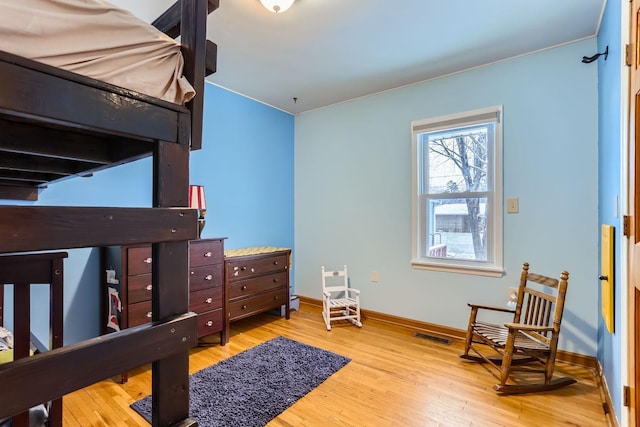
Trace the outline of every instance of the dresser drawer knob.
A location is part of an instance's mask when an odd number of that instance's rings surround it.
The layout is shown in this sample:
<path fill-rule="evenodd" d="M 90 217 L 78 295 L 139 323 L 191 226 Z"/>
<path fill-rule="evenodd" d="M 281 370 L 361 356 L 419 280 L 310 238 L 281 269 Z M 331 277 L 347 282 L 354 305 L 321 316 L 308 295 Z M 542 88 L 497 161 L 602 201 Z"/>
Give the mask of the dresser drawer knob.
<path fill-rule="evenodd" d="M 151 264 L 152 262 L 152 258 L 150 257 L 147 258 L 143 260 L 144 263 Z"/>
<path fill-rule="evenodd" d="M 255 272 L 255 269 L 253 268 L 251 268 L 251 272 Z"/>
<path fill-rule="evenodd" d="M 211 281 L 212 279 L 212 275 L 208 274 L 210 275 L 205 276 L 205 278 L 204 279 L 208 281 Z"/>
<path fill-rule="evenodd" d="M 242 305 L 241 308 L 243 310 L 244 310 L 248 307 L 246 305 Z"/>
<path fill-rule="evenodd" d="M 242 292 L 243 291 L 247 290 L 247 286 L 245 285 L 244 284 L 241 288 Z"/>
<path fill-rule="evenodd" d="M 145 289 L 148 291 L 152 291 L 152 284 L 150 284 L 146 286 Z"/>
<path fill-rule="evenodd" d="M 280 298 L 278 296 L 274 296 L 274 300 L 278 300 Z"/>
<path fill-rule="evenodd" d="M 204 257 L 210 257 L 212 256 L 212 252 L 209 251 L 209 252 L 204 253 Z"/>
<path fill-rule="evenodd" d="M 152 318 L 152 312 L 150 311 L 146 313 L 146 317 L 148 318 Z"/>
<path fill-rule="evenodd" d="M 280 280 L 278 278 L 274 278 L 273 281 L 274 282 L 276 283 Z"/>
<path fill-rule="evenodd" d="M 210 327 L 213 326 L 213 322 L 211 321 L 207 321 L 206 324 L 206 326 Z"/>
<path fill-rule="evenodd" d="M 247 268 L 248 267 L 244 266 L 240 268 L 241 271 L 245 271 Z"/>
<path fill-rule="evenodd" d="M 212 299 L 211 297 L 208 298 L 204 301 L 206 302 L 204 303 L 211 304 L 213 300 Z"/>
<path fill-rule="evenodd" d="M 278 261 L 274 261 L 273 263 L 274 265 L 278 265 Z"/>

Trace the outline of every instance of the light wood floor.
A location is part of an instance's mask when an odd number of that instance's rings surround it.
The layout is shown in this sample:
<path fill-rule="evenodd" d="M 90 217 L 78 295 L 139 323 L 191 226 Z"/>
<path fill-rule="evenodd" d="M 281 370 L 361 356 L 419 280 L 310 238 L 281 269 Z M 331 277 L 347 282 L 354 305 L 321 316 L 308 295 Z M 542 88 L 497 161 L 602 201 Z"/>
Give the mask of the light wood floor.
<path fill-rule="evenodd" d="M 499 396 L 491 389 L 496 380 L 484 365 L 462 361 L 458 356 L 462 350 L 461 342 L 446 344 L 412 336 L 415 331 L 365 318 L 361 329 L 349 324 L 334 326 L 331 332 L 326 331 L 318 308 L 301 303 L 300 311 L 292 312 L 290 321 L 266 314 L 232 324 L 230 343 L 224 346 L 217 345 L 193 349 L 190 359 L 190 371 L 194 372 L 274 337 L 283 336 L 349 357 L 352 361 L 272 421 L 269 426 L 397 426 L 603 426 L 607 425 L 595 376 L 591 370 L 562 363 L 557 364 L 556 373 L 576 377 L 578 383 L 560 390 L 537 394 L 510 396 Z M 147 366 L 131 372 L 128 383 L 120 384 L 117 378 L 106 380 L 64 397 L 64 426 L 149 426 L 128 405 L 149 394 L 151 389 L 151 369 Z"/>

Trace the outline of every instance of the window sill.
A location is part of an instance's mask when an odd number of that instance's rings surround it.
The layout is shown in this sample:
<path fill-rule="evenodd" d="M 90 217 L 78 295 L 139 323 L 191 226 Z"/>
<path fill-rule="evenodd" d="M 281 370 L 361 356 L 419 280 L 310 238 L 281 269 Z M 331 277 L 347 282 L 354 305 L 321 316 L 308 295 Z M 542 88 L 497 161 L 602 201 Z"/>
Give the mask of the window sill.
<path fill-rule="evenodd" d="M 493 264 L 484 264 L 459 262 L 455 263 L 435 262 L 424 259 L 412 259 L 411 262 L 412 268 L 418 269 L 438 271 L 482 276 L 493 277 L 502 277 L 504 273 L 504 270 L 501 266 Z"/>

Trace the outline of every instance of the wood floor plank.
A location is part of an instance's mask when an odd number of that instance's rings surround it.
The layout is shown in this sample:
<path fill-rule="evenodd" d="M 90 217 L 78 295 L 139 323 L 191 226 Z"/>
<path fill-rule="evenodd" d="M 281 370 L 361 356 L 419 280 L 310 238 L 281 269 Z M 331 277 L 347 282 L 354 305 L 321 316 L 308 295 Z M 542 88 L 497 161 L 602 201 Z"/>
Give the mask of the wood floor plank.
<path fill-rule="evenodd" d="M 546 393 L 506 396 L 499 396 L 492 390 L 497 381 L 485 365 L 461 360 L 458 356 L 464 351 L 462 343 L 455 340 L 450 344 L 414 337 L 411 329 L 365 319 L 362 329 L 349 324 L 333 326 L 332 331 L 326 331 L 319 309 L 302 303 L 299 311 L 293 311 L 289 321 L 273 315 L 265 314 L 232 323 L 230 342 L 224 346 L 215 344 L 192 349 L 190 359 L 190 373 L 195 372 L 272 338 L 283 336 L 337 353 L 353 360 L 269 423 L 269 427 L 310 426 L 328 425 L 348 427 L 377 426 L 496 426 L 523 427 L 544 425 L 607 426 L 595 375 L 591 369 L 562 363 L 557 363 L 556 374 L 574 377 L 578 382 L 568 387 Z M 119 384 L 119 377 L 103 381 L 64 397 L 64 426 L 149 426 L 128 405 L 151 392 L 151 376 L 150 365 L 129 372 L 129 381 L 125 384 Z"/>

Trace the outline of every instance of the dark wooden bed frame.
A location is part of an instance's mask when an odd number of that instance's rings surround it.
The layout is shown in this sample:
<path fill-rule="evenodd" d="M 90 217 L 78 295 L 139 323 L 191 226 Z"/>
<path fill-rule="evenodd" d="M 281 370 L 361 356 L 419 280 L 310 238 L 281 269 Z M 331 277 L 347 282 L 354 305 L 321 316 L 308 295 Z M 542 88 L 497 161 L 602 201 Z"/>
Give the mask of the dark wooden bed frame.
<path fill-rule="evenodd" d="M 153 157 L 153 208 L 46 206 L 0 206 L 0 254 L 140 243 L 152 243 L 153 268 L 152 323 L 66 346 L 0 366 L 0 419 L 16 415 L 35 405 L 60 398 L 65 394 L 147 363 L 152 363 L 153 426 L 196 426 L 196 422 L 189 418 L 189 349 L 197 344 L 195 314 L 188 312 L 188 240 L 197 238 L 197 211 L 188 208 L 189 152 L 201 147 L 204 80 L 206 73 L 215 70 L 216 45 L 206 40 L 206 16 L 218 7 L 218 0 L 179 0 L 152 24 L 173 37 L 180 33 L 185 66 L 184 74 L 197 91 L 196 98 L 184 107 L 39 63 L 8 53 L 0 52 L 0 199 L 37 200 L 37 193 L 49 183 L 80 176 L 149 156 Z M 21 312 L 20 304 L 16 303 L 14 313 Z"/>
<path fill-rule="evenodd" d="M 20 311 L 15 311 L 12 331 L 14 340 L 13 351 L 13 359 L 18 360 L 30 356 L 32 344 L 38 352 L 45 352 L 63 346 L 63 318 L 60 314 L 63 310 L 63 260 L 69 255 L 65 252 L 48 252 L 44 253 L 9 255 L 0 255 L 0 326 L 3 326 L 4 293 L 5 284 L 11 284 L 13 288 L 13 307 L 20 307 Z M 49 296 L 49 335 L 45 345 L 31 333 L 30 318 L 30 299 L 31 289 L 34 284 L 48 286 Z M 62 398 L 50 401 L 48 417 L 49 426 L 57 426 L 62 425 Z M 29 411 L 13 416 L 13 427 L 29 426 Z"/>

